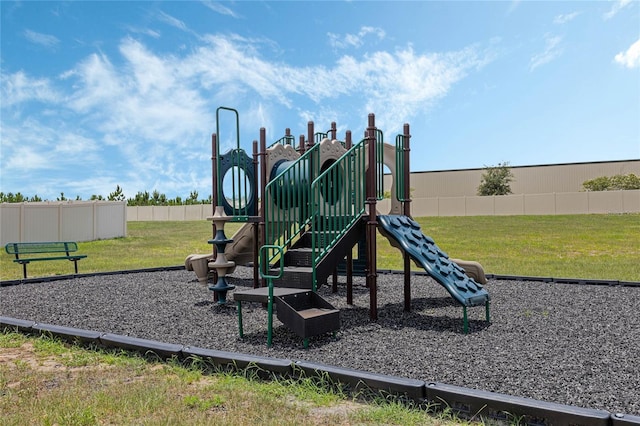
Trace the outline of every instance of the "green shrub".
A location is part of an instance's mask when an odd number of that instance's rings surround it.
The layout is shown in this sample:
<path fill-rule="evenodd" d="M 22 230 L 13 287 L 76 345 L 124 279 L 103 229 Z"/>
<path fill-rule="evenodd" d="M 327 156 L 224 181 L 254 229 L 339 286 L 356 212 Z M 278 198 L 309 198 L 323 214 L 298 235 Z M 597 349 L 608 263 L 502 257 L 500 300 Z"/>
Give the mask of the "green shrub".
<path fill-rule="evenodd" d="M 599 177 L 583 182 L 583 186 L 586 191 L 598 191 L 621 190 L 629 190 L 640 189 L 640 178 L 631 172 L 630 174 L 622 175 L 621 174 L 609 177 L 605 176 Z"/>

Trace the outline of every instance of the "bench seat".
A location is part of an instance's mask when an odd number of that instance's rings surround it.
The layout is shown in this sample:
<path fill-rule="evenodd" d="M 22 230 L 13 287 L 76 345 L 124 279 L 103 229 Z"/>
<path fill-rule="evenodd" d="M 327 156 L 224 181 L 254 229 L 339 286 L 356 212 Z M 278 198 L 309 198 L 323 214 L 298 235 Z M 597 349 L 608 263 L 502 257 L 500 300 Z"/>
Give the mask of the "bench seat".
<path fill-rule="evenodd" d="M 14 262 L 23 265 L 23 273 L 25 280 L 27 277 L 27 266 L 30 262 L 39 261 L 68 260 L 74 262 L 75 273 L 78 273 L 77 261 L 87 257 L 87 255 L 81 254 L 74 254 L 78 249 L 76 242 L 20 242 L 18 243 L 9 243 L 5 245 L 5 251 L 9 254 L 15 256 Z M 43 256 L 47 254 L 51 254 L 48 256 Z"/>

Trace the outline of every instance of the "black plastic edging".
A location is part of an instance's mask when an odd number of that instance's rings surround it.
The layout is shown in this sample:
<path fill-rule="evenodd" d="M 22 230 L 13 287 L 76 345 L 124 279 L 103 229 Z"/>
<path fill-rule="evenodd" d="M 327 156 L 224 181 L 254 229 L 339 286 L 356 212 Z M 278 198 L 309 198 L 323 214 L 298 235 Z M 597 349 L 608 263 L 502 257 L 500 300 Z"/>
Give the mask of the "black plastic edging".
<path fill-rule="evenodd" d="M 261 377 L 266 378 L 274 374 L 286 376 L 292 375 L 293 371 L 292 367 L 293 362 L 287 359 L 273 358 L 230 352 L 216 350 L 196 347 L 185 346 L 181 352 L 183 359 L 189 359 L 198 358 L 209 361 L 218 367 L 228 368 L 229 367 L 240 370 L 251 369 L 255 368 L 257 374 Z"/>
<path fill-rule="evenodd" d="M 77 342 L 85 344 L 95 343 L 99 343 L 99 339 L 104 333 L 95 331 L 55 325 L 42 323 L 35 323 L 31 329 L 38 331 L 41 334 L 48 334 L 61 339 L 72 343 Z"/>
<path fill-rule="evenodd" d="M 61 275 L 38 277 L 22 279 L 0 281 L 0 287 L 11 286 L 23 284 L 30 284 L 48 282 L 77 278 L 101 276 L 118 275 L 149 272 L 158 272 L 185 269 L 184 265 L 178 265 L 176 266 L 171 266 L 147 268 L 131 270 L 110 271 Z"/>
<path fill-rule="evenodd" d="M 326 375 L 334 381 L 346 384 L 352 386 L 354 390 L 359 390 L 363 388 L 369 388 L 386 392 L 396 395 L 401 395 L 406 396 L 416 401 L 422 401 L 425 397 L 425 382 L 419 380 L 379 374 L 340 367 L 326 365 L 313 362 L 303 361 L 296 361 L 295 367 L 301 369 L 306 376 L 313 376 L 322 377 Z"/>
<path fill-rule="evenodd" d="M 0 316 L 0 330 L 16 330 L 26 334 L 50 334 L 70 341 L 101 344 L 108 347 L 136 351 L 147 355 L 153 353 L 164 359 L 178 356 L 183 358 L 198 357 L 209 361 L 218 366 L 229 366 L 239 369 L 257 367 L 259 376 L 266 378 L 271 374 L 294 375 L 296 370 L 302 370 L 305 374 L 318 376 L 327 375 L 332 379 L 356 387 L 364 385 L 373 390 L 379 390 L 407 396 L 419 402 L 427 401 L 438 404 L 445 404 L 458 414 L 472 418 L 490 418 L 498 420 L 509 421 L 526 419 L 528 424 L 568 424 L 588 426 L 605 425 L 617 426 L 632 425 L 640 425 L 640 416 L 618 413 L 612 414 L 605 410 L 589 409 L 490 392 L 433 382 L 426 383 L 418 380 L 385 375 L 303 361 L 293 362 L 289 360 L 265 357 L 193 347 L 88 330 L 45 324 L 38 324 L 32 321 Z"/>
<path fill-rule="evenodd" d="M 432 382 L 426 385 L 427 399 L 432 402 L 444 404 L 466 418 L 479 418 L 528 424 L 539 424 L 544 425 L 555 424 L 592 426 L 609 425 L 611 415 L 608 411 L 583 408 L 502 394 Z"/>

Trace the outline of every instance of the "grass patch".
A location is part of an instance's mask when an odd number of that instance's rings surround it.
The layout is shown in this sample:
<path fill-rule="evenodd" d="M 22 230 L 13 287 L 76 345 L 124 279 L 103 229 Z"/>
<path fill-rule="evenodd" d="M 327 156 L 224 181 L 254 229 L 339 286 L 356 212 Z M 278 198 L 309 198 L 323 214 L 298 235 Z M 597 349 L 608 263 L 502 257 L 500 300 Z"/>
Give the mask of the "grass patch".
<path fill-rule="evenodd" d="M 204 424 L 242 425 L 253 424 L 277 425 L 422 424 L 458 424 L 439 417 L 431 417 L 425 411 L 381 400 L 373 404 L 366 405 L 320 387 L 311 380 L 289 380 L 262 381 L 255 374 L 205 373 L 195 363 L 189 366 L 176 362 L 162 363 L 145 359 L 138 355 L 101 349 L 90 350 L 46 337 L 27 337 L 14 333 L 0 333 L 0 409 L 3 425 L 44 424 L 92 425 L 97 424 L 144 424 L 154 425 L 187 424 L 193 425 Z M 82 367 L 68 365 L 67 359 L 91 359 L 92 362 Z"/>
<path fill-rule="evenodd" d="M 608 215 L 436 217 L 417 218 L 424 233 L 434 238 L 439 247 L 452 257 L 479 261 L 484 267 L 486 272 L 495 274 L 640 281 L 640 214 Z M 79 243 L 80 252 L 89 256 L 79 262 L 79 272 L 84 273 L 181 265 L 188 254 L 210 252 L 212 247 L 208 242 L 212 235 L 211 223 L 207 221 L 191 221 L 183 222 L 169 221 L 165 222 L 128 222 L 128 237 Z M 72 263 L 63 261 L 31 263 L 28 267 L 29 277 L 69 274 L 73 272 Z M 378 235 L 378 269 L 402 269 L 401 257 L 385 238 Z M 21 266 L 12 262 L 12 257 L 5 253 L 0 258 L 0 281 L 22 278 Z M 230 237 L 241 224 L 229 223 L 225 233 Z"/>

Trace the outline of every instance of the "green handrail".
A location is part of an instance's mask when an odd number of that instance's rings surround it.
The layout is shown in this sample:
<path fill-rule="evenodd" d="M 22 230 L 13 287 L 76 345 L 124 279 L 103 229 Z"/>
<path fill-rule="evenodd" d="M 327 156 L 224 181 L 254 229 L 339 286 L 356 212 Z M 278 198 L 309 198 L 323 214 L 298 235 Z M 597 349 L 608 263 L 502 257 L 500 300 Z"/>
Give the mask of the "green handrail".
<path fill-rule="evenodd" d="M 220 146 L 221 142 L 220 137 L 220 110 L 232 111 L 235 115 L 236 127 L 236 149 L 240 149 L 239 117 L 239 113 L 236 109 L 225 107 L 218 107 L 216 110 L 216 128 L 217 150 L 217 162 L 216 166 L 217 170 L 220 170 Z M 222 182 L 224 176 L 218 176 L 217 185 L 216 192 L 217 190 L 217 199 L 220 200 L 223 195 L 222 188 L 223 183 Z M 240 181 L 240 177 L 238 174 L 238 182 Z M 237 168 L 239 174 L 239 168 Z"/>
<path fill-rule="evenodd" d="M 376 146 L 376 189 L 376 196 L 377 200 L 382 200 L 384 197 L 384 154 L 384 139 L 383 132 L 378 129 L 375 130 Z"/>
<path fill-rule="evenodd" d="M 267 147 L 271 148 L 277 145 L 290 145 L 296 148 L 295 143 L 296 142 L 296 138 L 292 135 L 286 135 L 281 138 L 277 140 Z"/>
<path fill-rule="evenodd" d="M 366 197 L 367 139 L 364 139 L 319 173 L 320 168 L 319 143 L 314 145 L 300 157 L 277 175 L 267 184 L 265 192 L 265 243 L 283 249 L 276 254 L 261 260 L 260 268 L 265 271 L 277 258 L 288 247 L 306 231 L 312 231 L 312 240 L 313 292 L 317 288 L 316 266 L 337 242 L 364 213 Z M 383 158 L 383 133 L 377 129 L 375 137 L 376 161 L 376 197 L 381 200 L 383 195 L 382 183 L 384 163 Z"/>
<path fill-rule="evenodd" d="M 312 249 L 313 291 L 316 291 L 317 281 L 316 270 L 319 263 L 322 259 L 335 245 L 339 240 L 364 213 L 366 196 L 365 174 L 366 166 L 366 140 L 363 140 L 350 149 L 337 160 L 323 171 L 312 183 L 310 191 L 311 197 L 312 213 L 315 218 L 312 234 Z"/>
<path fill-rule="evenodd" d="M 282 277 L 283 273 L 282 247 L 275 245 L 263 245 L 260 250 L 260 259 L 267 259 L 271 257 L 280 257 L 279 270 L 275 275 L 270 273 L 264 272 L 261 268 L 260 273 L 261 277 L 266 279 L 268 283 L 268 328 L 267 345 L 269 348 L 272 344 L 273 328 L 273 309 L 274 297 L 273 280 Z M 269 250 L 278 253 L 274 255 L 269 255 Z"/>
<path fill-rule="evenodd" d="M 283 248 L 287 247 L 304 232 L 311 221 L 309 205 L 310 201 L 309 188 L 311 182 L 319 169 L 319 144 L 316 144 L 283 170 L 268 183 L 265 190 L 265 243 L 269 245 L 276 245 Z M 270 264 L 277 256 L 265 260 Z"/>
<path fill-rule="evenodd" d="M 411 200 L 404 197 L 407 182 L 405 182 L 405 176 L 404 171 L 407 166 L 405 163 L 405 159 L 404 152 L 406 147 L 407 137 L 399 133 L 396 137 L 396 153 L 395 157 L 396 171 L 396 176 L 395 180 L 396 188 L 396 199 L 401 202 L 406 202 Z"/>

